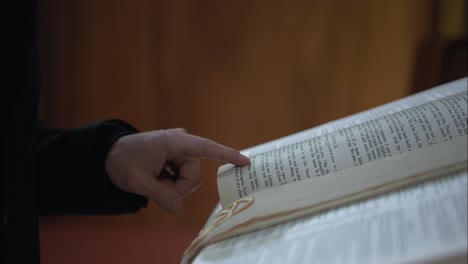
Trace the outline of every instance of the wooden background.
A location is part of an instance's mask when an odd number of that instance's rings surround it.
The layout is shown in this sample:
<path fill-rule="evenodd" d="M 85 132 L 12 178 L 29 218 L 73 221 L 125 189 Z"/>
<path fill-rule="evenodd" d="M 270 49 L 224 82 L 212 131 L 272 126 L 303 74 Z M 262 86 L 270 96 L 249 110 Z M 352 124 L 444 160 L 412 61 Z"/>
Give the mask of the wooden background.
<path fill-rule="evenodd" d="M 302 0 L 288 1 L 228 1 L 206 0 L 196 1 L 142 0 L 136 1 L 112 0 L 39 0 L 39 31 L 43 70 L 43 86 L 40 117 L 51 127 L 72 127 L 107 118 L 120 118 L 143 130 L 183 127 L 190 132 L 241 149 L 286 135 L 408 95 L 416 79 L 415 68 L 421 44 L 435 36 L 446 41 L 466 35 L 464 1 L 450 0 L 445 2 L 424 0 L 406 1 L 383 0 L 339 1 Z M 219 162 L 204 161 L 204 186 L 186 199 L 184 213 L 175 217 L 152 205 L 134 215 L 114 216 L 70 216 L 41 218 L 42 260 L 46 263 L 177 263 L 183 250 L 201 227 L 218 200 L 215 176 Z M 434 20 L 434 14 L 441 14 L 448 21 L 444 24 Z"/>

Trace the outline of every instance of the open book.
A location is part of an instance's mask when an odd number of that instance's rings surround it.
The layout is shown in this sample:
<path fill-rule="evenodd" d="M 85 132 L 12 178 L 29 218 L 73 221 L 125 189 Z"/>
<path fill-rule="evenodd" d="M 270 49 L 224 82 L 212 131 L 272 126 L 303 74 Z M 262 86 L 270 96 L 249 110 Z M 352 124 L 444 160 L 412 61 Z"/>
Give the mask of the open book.
<path fill-rule="evenodd" d="M 245 167 L 221 166 L 218 172 L 218 186 L 222 209 L 210 218 L 183 256 L 183 262 L 210 263 L 351 263 L 466 262 L 467 254 L 467 82 L 465 78 L 385 105 L 242 151 L 251 158 L 252 164 Z"/>

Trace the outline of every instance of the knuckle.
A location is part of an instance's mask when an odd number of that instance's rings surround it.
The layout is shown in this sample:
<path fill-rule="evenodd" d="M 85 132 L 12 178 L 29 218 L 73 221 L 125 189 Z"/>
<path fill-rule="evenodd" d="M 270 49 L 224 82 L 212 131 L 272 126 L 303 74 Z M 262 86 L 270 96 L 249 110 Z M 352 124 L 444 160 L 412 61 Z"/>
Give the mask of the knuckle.
<path fill-rule="evenodd" d="M 154 131 L 149 132 L 142 134 L 144 135 L 143 139 L 143 143 L 141 147 L 146 148 L 150 148 L 150 149 L 154 147 L 162 144 L 166 141 L 165 139 L 167 136 L 167 134 L 165 130 L 156 130 Z"/>
<path fill-rule="evenodd" d="M 167 129 L 169 130 L 164 130 L 165 134 L 164 132 L 165 141 L 170 141 L 170 140 L 174 141 L 175 140 L 176 142 L 180 140 L 180 137 L 184 134 L 181 130 L 177 129 Z"/>
<path fill-rule="evenodd" d="M 161 134 L 160 135 L 163 140 L 170 138 L 174 133 L 175 132 L 169 129 L 164 129 L 166 130 L 161 130 Z"/>
<path fill-rule="evenodd" d="M 173 136 L 172 134 L 174 134 L 169 130 L 160 130 L 155 139 L 156 140 L 158 141 L 158 145 L 162 146 L 164 148 L 162 149 L 167 149 L 170 141 Z"/>
<path fill-rule="evenodd" d="M 174 135 L 181 134 L 186 134 L 187 132 L 188 131 L 184 128 L 173 128 L 169 129 L 166 129 L 165 131 L 170 134 Z"/>

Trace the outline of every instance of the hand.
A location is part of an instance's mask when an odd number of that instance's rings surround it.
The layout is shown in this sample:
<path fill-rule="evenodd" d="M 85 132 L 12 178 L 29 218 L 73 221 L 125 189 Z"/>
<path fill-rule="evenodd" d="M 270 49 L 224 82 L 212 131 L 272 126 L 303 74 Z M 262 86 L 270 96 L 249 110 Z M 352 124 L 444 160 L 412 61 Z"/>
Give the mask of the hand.
<path fill-rule="evenodd" d="M 231 163 L 237 166 L 244 166 L 250 163 L 249 159 L 237 151 L 210 140 L 189 134 L 183 129 L 160 130 L 123 136 L 114 143 L 107 156 L 105 167 L 113 183 L 122 190 L 145 196 L 152 200 L 162 208 L 173 213 L 179 212 L 182 205 L 182 199 L 197 188 L 201 184 L 202 178 L 199 158 L 206 158 Z M 175 174 L 171 177 L 161 177 L 161 173 L 169 163 Z"/>

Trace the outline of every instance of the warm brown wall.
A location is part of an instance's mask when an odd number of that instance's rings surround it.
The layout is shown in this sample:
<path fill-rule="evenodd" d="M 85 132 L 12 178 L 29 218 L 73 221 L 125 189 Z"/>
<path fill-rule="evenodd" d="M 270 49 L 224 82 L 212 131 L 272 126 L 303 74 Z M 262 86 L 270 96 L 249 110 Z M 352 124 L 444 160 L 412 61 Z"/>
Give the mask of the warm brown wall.
<path fill-rule="evenodd" d="M 51 126 L 71 127 L 110 117 L 119 117 L 144 130 L 177 127 L 185 127 L 191 132 L 237 148 L 244 148 L 390 101 L 408 94 L 413 71 L 415 49 L 429 29 L 430 0 L 340 1 L 301 0 L 293 1 L 225 1 L 210 0 L 196 1 L 152 1 L 94 0 L 78 1 L 40 0 L 40 27 L 44 80 L 42 116 Z M 50 228 L 52 222 L 68 221 L 77 225 L 106 226 L 140 225 L 150 228 L 200 228 L 217 200 L 215 176 L 218 162 L 205 161 L 205 185 L 187 199 L 184 213 L 177 217 L 166 214 L 153 206 L 134 216 L 49 219 L 43 219 L 43 227 Z"/>

